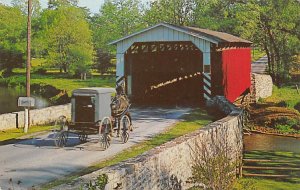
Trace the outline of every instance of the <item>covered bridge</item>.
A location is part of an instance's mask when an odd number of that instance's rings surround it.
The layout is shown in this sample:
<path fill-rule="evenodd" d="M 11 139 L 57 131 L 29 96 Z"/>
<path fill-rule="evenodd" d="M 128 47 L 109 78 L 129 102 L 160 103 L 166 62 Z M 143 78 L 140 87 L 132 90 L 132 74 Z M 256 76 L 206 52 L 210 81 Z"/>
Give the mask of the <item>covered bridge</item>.
<path fill-rule="evenodd" d="M 210 30 L 191 27 L 184 27 L 165 23 L 161 23 L 156 25 L 122 38 L 111 43 L 117 45 L 117 67 L 116 65 L 117 84 L 125 80 L 126 92 L 132 101 L 140 103 L 155 103 L 159 104 L 163 103 L 190 104 L 200 103 L 216 95 L 224 95 L 228 100 L 233 101 L 249 88 L 251 84 L 250 74 L 251 70 L 251 42 L 229 34 Z"/>

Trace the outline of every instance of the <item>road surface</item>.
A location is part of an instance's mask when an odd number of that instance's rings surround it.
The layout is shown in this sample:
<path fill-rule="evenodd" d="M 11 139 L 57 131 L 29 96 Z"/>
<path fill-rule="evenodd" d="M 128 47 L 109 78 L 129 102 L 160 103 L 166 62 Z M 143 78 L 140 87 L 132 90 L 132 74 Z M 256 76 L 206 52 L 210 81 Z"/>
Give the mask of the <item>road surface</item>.
<path fill-rule="evenodd" d="M 125 149 L 134 145 L 150 137 L 163 131 L 168 127 L 178 121 L 181 116 L 191 110 L 187 108 L 165 109 L 167 108 L 150 108 L 144 109 L 140 108 L 131 110 L 133 119 L 134 131 L 130 135 L 130 139 L 126 144 L 122 144 L 120 139 L 113 139 L 111 146 L 106 151 L 102 151 L 98 143 L 97 135 L 93 136 L 89 136 L 88 142 L 80 145 L 78 137 L 74 134 L 71 134 L 66 147 L 62 148 L 55 148 L 53 140 L 53 132 L 31 139 L 24 140 L 16 143 L 0 146 L 0 189 L 5 190 L 10 188 L 15 190 L 35 187 L 40 184 L 42 184 L 87 167 L 94 163 L 110 157 L 120 152 Z"/>
<path fill-rule="evenodd" d="M 268 59 L 266 54 L 265 56 L 261 57 L 261 58 L 254 62 L 252 62 L 251 67 L 252 73 L 262 74 L 266 74 L 267 67 L 268 63 Z"/>

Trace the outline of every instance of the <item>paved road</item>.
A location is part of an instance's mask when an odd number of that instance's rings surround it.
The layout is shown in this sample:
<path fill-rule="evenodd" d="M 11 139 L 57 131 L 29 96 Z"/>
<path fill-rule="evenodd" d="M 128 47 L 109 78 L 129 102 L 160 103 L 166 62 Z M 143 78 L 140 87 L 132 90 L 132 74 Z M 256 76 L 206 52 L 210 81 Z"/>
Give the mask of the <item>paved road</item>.
<path fill-rule="evenodd" d="M 53 138 L 53 133 L 51 133 L 28 140 L 26 140 L 13 144 L 0 146 L 0 186 L 2 190 L 10 188 L 15 190 L 20 189 L 26 189 L 39 184 L 45 183 L 89 166 L 94 163 L 114 155 L 121 151 L 142 141 L 156 134 L 161 132 L 171 125 L 178 121 L 181 116 L 191 110 L 187 108 L 166 109 L 160 108 L 153 108 L 143 109 L 132 109 L 132 113 L 134 130 L 130 135 L 129 141 L 125 144 L 121 144 L 120 139 L 114 139 L 111 146 L 106 151 L 102 151 L 97 141 L 97 136 L 89 136 L 88 142 L 84 144 L 80 144 L 77 135 L 71 135 L 67 145 L 65 148 L 58 148 L 54 147 Z M 11 178 L 13 182 L 13 186 L 10 180 Z"/>
<path fill-rule="evenodd" d="M 266 55 L 262 57 L 258 60 L 254 62 L 253 61 L 251 65 L 252 69 L 252 73 L 262 74 L 266 74 L 267 65 L 268 61 L 267 55 Z"/>

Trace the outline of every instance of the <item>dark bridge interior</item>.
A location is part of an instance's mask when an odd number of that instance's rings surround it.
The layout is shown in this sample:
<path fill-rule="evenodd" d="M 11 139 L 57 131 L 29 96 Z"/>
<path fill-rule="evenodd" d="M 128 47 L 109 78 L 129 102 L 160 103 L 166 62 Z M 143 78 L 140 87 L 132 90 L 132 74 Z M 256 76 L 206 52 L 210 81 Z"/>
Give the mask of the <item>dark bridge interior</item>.
<path fill-rule="evenodd" d="M 193 105 L 198 106 L 203 100 L 203 98 L 201 74 L 203 70 L 202 52 L 191 42 L 153 42 L 149 43 L 134 43 L 127 51 L 125 55 L 125 76 L 132 76 L 131 85 L 132 92 L 131 101 L 136 104 L 149 105 Z"/>

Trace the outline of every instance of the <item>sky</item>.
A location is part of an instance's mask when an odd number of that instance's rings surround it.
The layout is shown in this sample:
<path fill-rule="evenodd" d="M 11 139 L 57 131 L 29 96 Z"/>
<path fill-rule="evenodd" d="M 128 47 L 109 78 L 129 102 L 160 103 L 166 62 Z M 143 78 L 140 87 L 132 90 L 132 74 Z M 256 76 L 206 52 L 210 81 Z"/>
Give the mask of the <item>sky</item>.
<path fill-rule="evenodd" d="M 88 7 L 86 8 L 90 9 L 91 13 L 98 13 L 101 6 L 104 2 L 104 0 L 79 0 L 79 6 L 84 7 Z M 42 7 L 45 8 L 47 7 L 47 4 L 48 0 L 40 0 Z M 1 3 L 9 5 L 11 2 L 11 0 L 0 0 Z M 149 1 L 147 0 L 141 0 L 144 2 Z"/>

